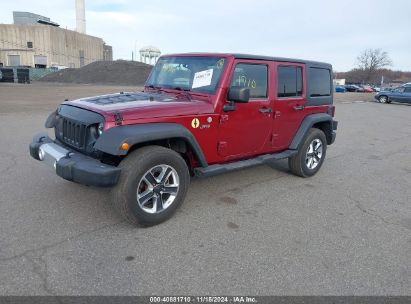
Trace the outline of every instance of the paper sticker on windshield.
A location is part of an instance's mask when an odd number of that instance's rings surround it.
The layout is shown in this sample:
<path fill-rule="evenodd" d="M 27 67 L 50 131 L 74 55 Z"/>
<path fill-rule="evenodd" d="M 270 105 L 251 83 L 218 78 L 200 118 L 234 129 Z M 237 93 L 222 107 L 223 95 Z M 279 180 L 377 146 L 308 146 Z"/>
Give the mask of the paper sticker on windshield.
<path fill-rule="evenodd" d="M 209 69 L 207 70 L 201 71 L 194 74 L 194 77 L 192 87 L 193 89 L 205 86 L 209 86 L 211 83 L 213 73 L 213 69 Z"/>

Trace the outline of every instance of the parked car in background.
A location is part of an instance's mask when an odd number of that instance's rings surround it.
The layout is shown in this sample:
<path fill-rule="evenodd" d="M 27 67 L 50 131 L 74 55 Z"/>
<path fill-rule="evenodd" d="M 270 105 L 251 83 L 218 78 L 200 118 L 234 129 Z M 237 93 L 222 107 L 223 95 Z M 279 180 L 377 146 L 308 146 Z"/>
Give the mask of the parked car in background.
<path fill-rule="evenodd" d="M 365 91 L 363 92 L 369 93 L 373 93 L 374 91 L 372 87 L 367 85 L 364 85 L 360 87 Z"/>
<path fill-rule="evenodd" d="M 52 65 L 50 68 L 55 71 L 59 71 L 65 69 L 69 68 L 68 67 L 63 65 Z"/>
<path fill-rule="evenodd" d="M 336 86 L 335 88 L 335 92 L 340 93 L 345 93 L 347 91 L 345 87 L 343 86 Z"/>
<path fill-rule="evenodd" d="M 358 87 L 354 85 L 345 85 L 345 88 L 347 92 L 356 92 L 358 89 Z"/>
<path fill-rule="evenodd" d="M 396 88 L 392 87 L 383 87 L 385 88 L 381 88 L 380 91 L 381 92 L 389 92 L 394 90 Z"/>
<path fill-rule="evenodd" d="M 357 85 L 346 85 L 345 87 L 347 92 L 364 92 L 364 89 Z"/>
<path fill-rule="evenodd" d="M 375 97 L 376 100 L 382 103 L 389 103 L 393 102 L 406 103 L 410 103 L 411 105 L 411 86 L 403 86 L 394 89 L 391 91 L 382 91 L 376 94 Z"/>
<path fill-rule="evenodd" d="M 374 92 L 380 92 L 381 90 L 381 88 L 376 86 L 374 87 L 373 88 Z"/>

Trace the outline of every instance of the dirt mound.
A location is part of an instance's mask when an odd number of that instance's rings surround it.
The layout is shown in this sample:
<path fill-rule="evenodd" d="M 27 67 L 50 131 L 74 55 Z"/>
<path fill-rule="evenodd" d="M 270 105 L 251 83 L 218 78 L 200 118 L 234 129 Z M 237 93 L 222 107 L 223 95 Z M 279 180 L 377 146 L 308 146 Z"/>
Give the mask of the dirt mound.
<path fill-rule="evenodd" d="M 47 75 L 39 79 L 39 81 L 50 82 L 70 83 L 91 84 L 129 85 L 134 85 L 143 86 L 153 66 L 144 63 L 121 60 L 116 61 L 97 61 L 89 64 L 81 68 L 76 69 L 72 68 L 61 70 Z"/>

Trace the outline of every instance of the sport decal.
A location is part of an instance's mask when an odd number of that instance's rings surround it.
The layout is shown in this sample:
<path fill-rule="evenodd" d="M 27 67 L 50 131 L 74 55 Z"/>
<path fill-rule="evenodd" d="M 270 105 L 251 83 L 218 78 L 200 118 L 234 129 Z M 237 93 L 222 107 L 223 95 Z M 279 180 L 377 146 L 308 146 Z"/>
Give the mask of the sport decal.
<path fill-rule="evenodd" d="M 192 128 L 196 128 L 195 129 L 199 127 L 200 126 L 200 122 L 198 118 L 194 118 L 191 123 Z"/>

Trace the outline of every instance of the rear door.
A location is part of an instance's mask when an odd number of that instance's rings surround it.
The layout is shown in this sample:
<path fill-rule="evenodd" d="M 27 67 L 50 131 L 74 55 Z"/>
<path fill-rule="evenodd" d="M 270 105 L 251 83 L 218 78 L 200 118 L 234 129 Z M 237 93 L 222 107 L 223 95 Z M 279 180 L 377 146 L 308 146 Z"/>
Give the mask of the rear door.
<path fill-rule="evenodd" d="M 306 101 L 305 74 L 305 64 L 282 62 L 277 62 L 274 67 L 273 72 L 274 74 L 272 78 L 274 82 L 273 102 L 274 124 L 272 140 L 272 145 L 275 150 L 282 150 L 288 148 L 304 117 L 304 110 Z"/>
<path fill-rule="evenodd" d="M 250 89 L 250 99 L 248 103 L 235 103 L 235 110 L 231 112 L 226 112 L 222 111 L 221 115 L 218 146 L 218 154 L 226 160 L 237 159 L 263 153 L 269 151 L 270 147 L 270 138 L 272 127 L 272 110 L 268 94 L 268 83 L 272 80 L 269 74 L 269 64 L 261 61 L 247 60 L 236 60 L 230 73 L 230 87 L 235 86 L 246 87 Z M 226 100 L 227 104 L 230 101 Z"/>

